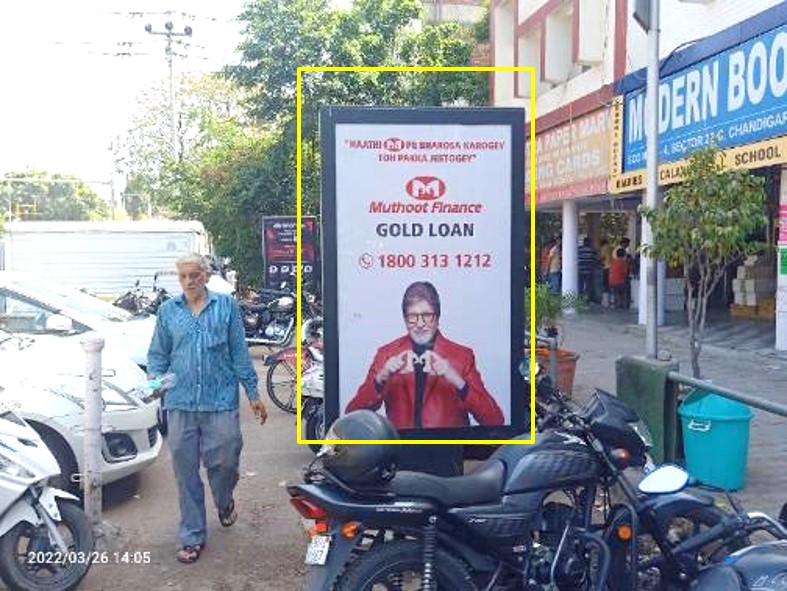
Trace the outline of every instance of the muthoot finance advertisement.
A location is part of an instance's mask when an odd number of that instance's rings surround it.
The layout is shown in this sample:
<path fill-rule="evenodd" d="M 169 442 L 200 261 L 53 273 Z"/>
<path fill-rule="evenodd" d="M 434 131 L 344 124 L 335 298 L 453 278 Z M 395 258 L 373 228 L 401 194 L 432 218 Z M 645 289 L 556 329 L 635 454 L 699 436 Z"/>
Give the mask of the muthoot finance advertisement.
<path fill-rule="evenodd" d="M 385 414 L 400 430 L 508 426 L 512 420 L 512 377 L 511 332 L 512 320 L 512 129 L 510 125 L 336 123 L 335 130 L 336 312 L 338 335 L 338 415 L 364 408 Z"/>

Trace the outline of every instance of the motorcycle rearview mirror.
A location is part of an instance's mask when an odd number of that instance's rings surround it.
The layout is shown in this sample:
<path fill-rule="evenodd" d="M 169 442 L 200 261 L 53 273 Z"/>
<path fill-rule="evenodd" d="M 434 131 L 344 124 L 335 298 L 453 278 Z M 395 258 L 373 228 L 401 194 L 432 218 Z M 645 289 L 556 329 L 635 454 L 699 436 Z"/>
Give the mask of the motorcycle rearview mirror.
<path fill-rule="evenodd" d="M 638 487 L 641 492 L 647 494 L 666 494 L 676 492 L 686 487 L 689 481 L 690 475 L 682 468 L 674 464 L 666 464 L 657 468 L 650 473 L 639 483 Z"/>

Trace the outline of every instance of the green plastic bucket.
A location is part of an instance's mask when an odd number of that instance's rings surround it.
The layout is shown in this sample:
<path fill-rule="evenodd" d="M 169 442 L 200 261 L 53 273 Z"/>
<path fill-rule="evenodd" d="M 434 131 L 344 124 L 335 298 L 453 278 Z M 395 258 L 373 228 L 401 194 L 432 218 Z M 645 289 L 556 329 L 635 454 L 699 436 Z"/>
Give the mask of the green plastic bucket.
<path fill-rule="evenodd" d="M 681 420 L 687 471 L 701 483 L 730 490 L 738 490 L 745 486 L 750 426 L 753 413 L 747 405 L 710 392 L 694 389 L 680 406 L 678 410 Z"/>

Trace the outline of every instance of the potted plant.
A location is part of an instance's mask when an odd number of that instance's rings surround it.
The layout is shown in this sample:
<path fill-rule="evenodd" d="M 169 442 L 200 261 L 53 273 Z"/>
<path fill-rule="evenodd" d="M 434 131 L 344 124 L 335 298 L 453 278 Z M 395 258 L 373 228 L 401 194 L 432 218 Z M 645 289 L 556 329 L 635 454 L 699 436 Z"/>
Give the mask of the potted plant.
<path fill-rule="evenodd" d="M 538 283 L 533 287 L 525 287 L 525 307 L 526 329 L 528 333 L 531 329 L 531 301 L 535 302 L 535 314 L 534 318 L 536 336 L 551 338 L 556 340 L 557 386 L 560 391 L 568 394 L 572 391 L 576 365 L 579 357 L 577 353 L 560 348 L 561 336 L 559 321 L 567 310 L 581 310 L 584 303 L 582 299 L 573 294 L 562 295 L 553 293 L 548 284 Z M 550 361 L 550 350 L 548 346 L 536 344 L 536 357 L 539 363 L 549 366 Z M 525 347 L 529 350 L 529 342 Z"/>

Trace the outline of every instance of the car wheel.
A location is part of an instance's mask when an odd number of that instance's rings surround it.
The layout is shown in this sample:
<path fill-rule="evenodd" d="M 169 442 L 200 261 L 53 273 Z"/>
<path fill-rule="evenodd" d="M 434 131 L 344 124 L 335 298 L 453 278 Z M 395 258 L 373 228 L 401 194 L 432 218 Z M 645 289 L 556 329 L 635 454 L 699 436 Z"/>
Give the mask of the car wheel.
<path fill-rule="evenodd" d="M 54 476 L 49 479 L 50 486 L 75 494 L 79 494 L 80 490 L 79 483 L 74 481 L 74 477 L 78 475 L 79 471 L 75 457 L 70 447 L 62 437 L 54 431 L 46 428 L 39 424 L 31 423 L 31 425 L 36 431 L 42 439 L 56 459 L 60 469 L 60 474 Z"/>

